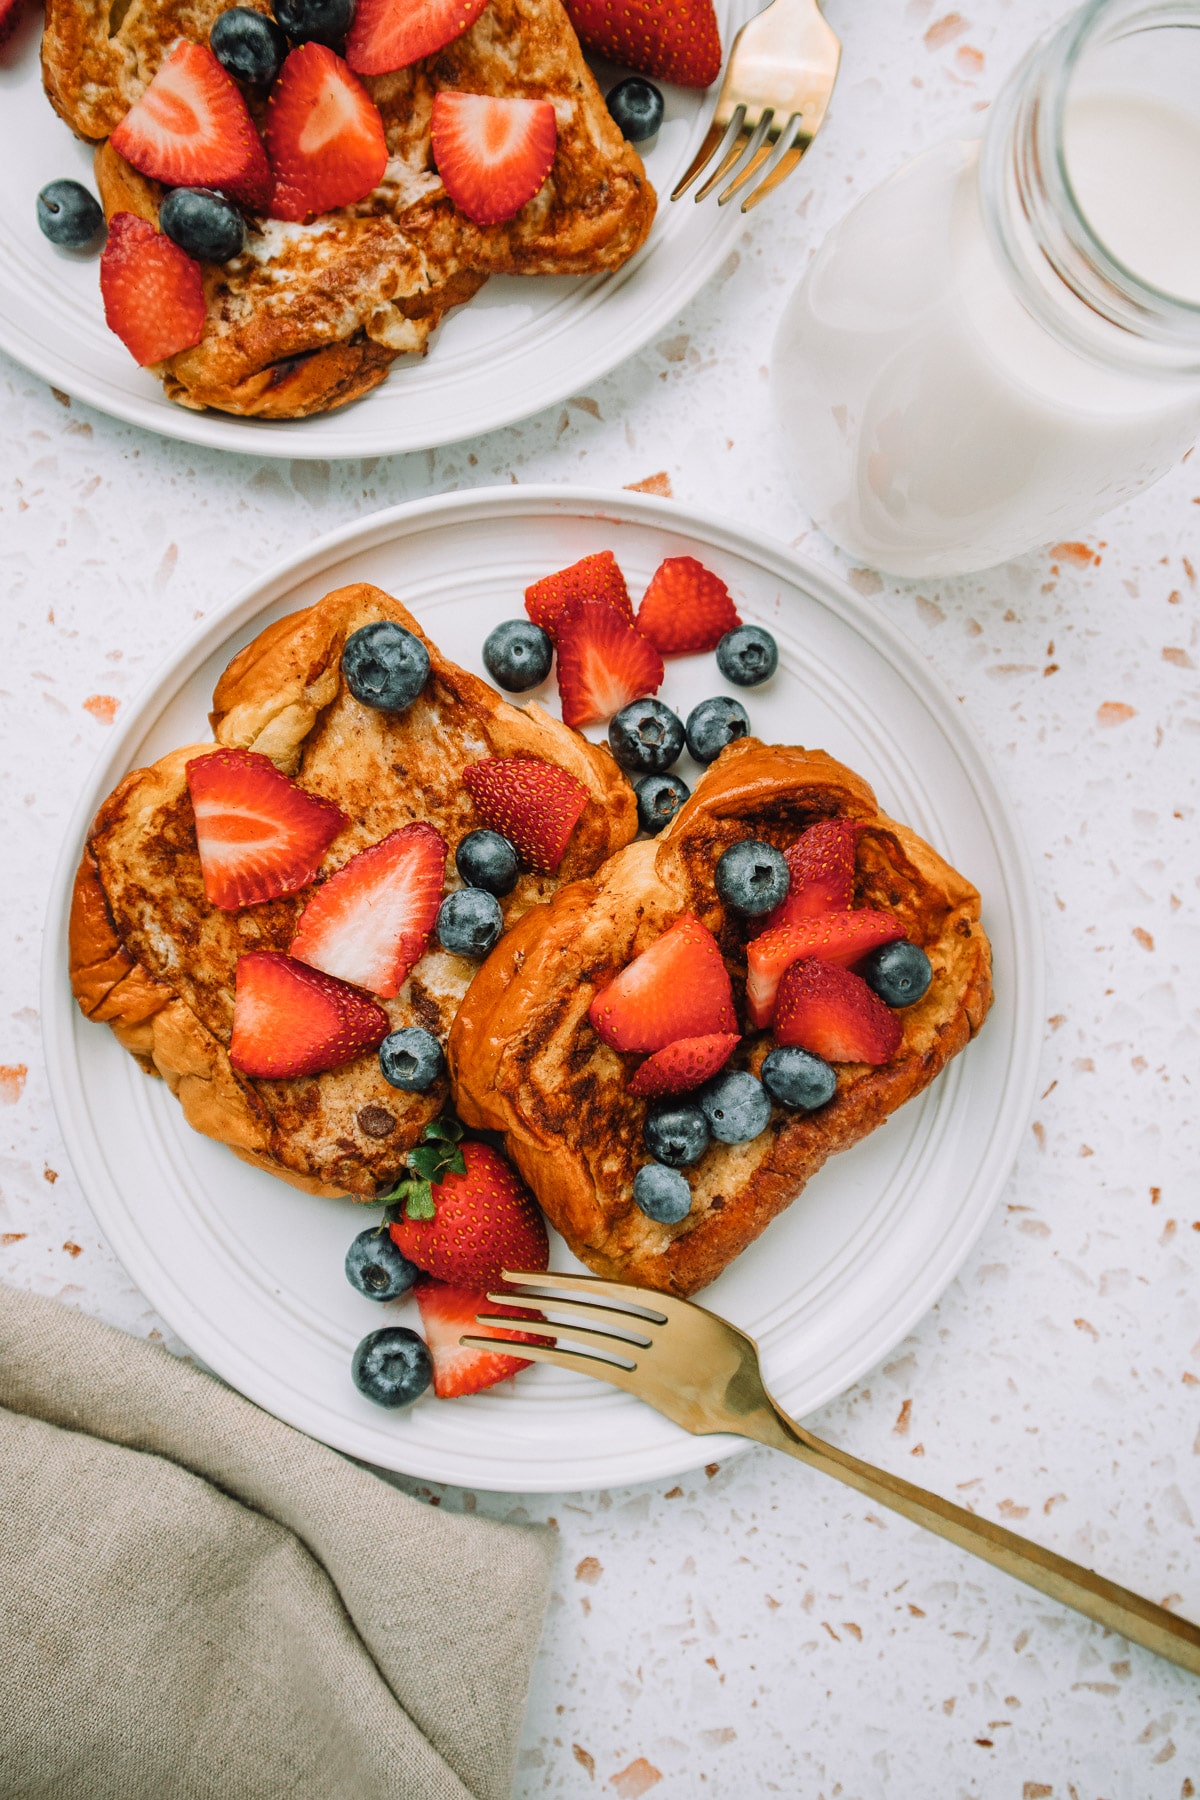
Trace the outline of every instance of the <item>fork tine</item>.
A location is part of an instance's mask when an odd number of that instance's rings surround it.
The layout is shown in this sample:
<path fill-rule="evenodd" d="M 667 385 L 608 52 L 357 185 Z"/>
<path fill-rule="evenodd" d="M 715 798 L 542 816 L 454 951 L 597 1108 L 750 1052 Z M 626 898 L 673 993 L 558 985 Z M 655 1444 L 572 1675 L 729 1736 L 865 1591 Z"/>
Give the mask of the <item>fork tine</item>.
<path fill-rule="evenodd" d="M 624 1341 L 648 1348 L 653 1341 L 653 1334 L 659 1327 L 653 1322 L 640 1315 L 600 1305 L 573 1306 L 557 1298 L 546 1297 L 539 1299 L 538 1304 L 546 1311 L 552 1311 L 564 1319 L 567 1325 L 575 1323 L 590 1328 L 600 1328 L 608 1324 L 630 1334 Z M 502 1306 L 511 1305 L 513 1296 L 509 1293 L 487 1293 L 488 1300 Z"/>
<path fill-rule="evenodd" d="M 508 1284 L 542 1291 L 534 1296 L 524 1295 L 515 1298 L 534 1298 L 547 1305 L 552 1302 L 541 1300 L 541 1294 L 549 1291 L 566 1293 L 583 1302 L 603 1305 L 610 1301 L 624 1302 L 645 1312 L 653 1322 L 664 1325 L 672 1315 L 672 1309 L 691 1311 L 690 1303 L 679 1301 L 657 1291 L 611 1281 L 599 1276 L 566 1274 L 550 1271 L 516 1272 L 504 1269 L 501 1278 Z M 512 1303 L 514 1296 L 510 1294 L 490 1297 L 501 1303 Z M 641 1319 L 634 1319 L 633 1324 L 641 1324 Z"/>
<path fill-rule="evenodd" d="M 740 128 L 745 108 L 738 108 L 730 119 L 721 122 L 720 105 L 700 147 L 684 175 L 673 190 L 671 196 L 672 201 L 679 199 L 691 184 L 697 178 L 725 138 L 732 124 Z"/>
<path fill-rule="evenodd" d="M 624 1355 L 632 1361 L 636 1352 L 648 1350 L 652 1345 L 644 1338 L 640 1342 L 608 1332 L 572 1322 L 521 1321 L 517 1322 L 495 1315 L 476 1313 L 476 1322 L 481 1325 L 495 1325 L 511 1331 L 515 1327 L 522 1333 L 553 1340 L 563 1337 L 598 1347 L 614 1354 Z"/>
<path fill-rule="evenodd" d="M 743 214 L 747 213 L 769 196 L 790 174 L 801 160 L 812 142 L 811 136 L 801 126 L 795 116 L 780 141 L 792 140 L 759 184 L 742 202 L 740 210 Z"/>
<path fill-rule="evenodd" d="M 768 128 L 757 134 L 758 142 L 751 146 L 751 154 L 731 183 L 718 197 L 718 205 L 723 206 L 751 181 L 763 166 L 775 154 L 781 134 L 778 128 L 772 124 L 772 114 L 768 112 L 763 115 Z"/>
<path fill-rule="evenodd" d="M 564 1351 L 544 1345 L 519 1344 L 512 1346 L 512 1353 L 525 1360 L 544 1362 L 564 1369 L 572 1373 L 581 1373 L 607 1382 L 632 1393 L 638 1393 L 636 1370 L 627 1370 L 616 1364 L 582 1353 Z M 493 1337 L 478 1337 L 467 1335 L 458 1339 L 461 1346 L 495 1351 L 497 1340 Z"/>
<path fill-rule="evenodd" d="M 752 128 L 744 121 L 739 128 L 730 149 L 726 152 L 713 172 L 695 194 L 695 202 L 702 202 L 735 166 L 739 162 L 749 146 L 757 128 Z"/>

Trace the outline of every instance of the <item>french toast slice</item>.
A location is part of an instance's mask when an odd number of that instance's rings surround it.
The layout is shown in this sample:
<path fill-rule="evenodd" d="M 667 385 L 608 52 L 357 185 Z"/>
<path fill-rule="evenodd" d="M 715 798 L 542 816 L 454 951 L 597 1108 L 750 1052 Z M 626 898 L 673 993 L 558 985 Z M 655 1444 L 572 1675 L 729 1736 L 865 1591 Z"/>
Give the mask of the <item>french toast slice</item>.
<path fill-rule="evenodd" d="M 687 1296 L 709 1283 L 794 1199 L 831 1154 L 855 1144 L 930 1082 L 980 1027 L 991 1001 L 990 953 L 976 889 L 911 830 L 881 814 L 868 783 L 821 751 L 767 745 L 749 737 L 725 749 L 660 838 L 628 845 L 594 875 L 566 886 L 501 940 L 476 977 L 450 1032 L 449 1057 L 457 1108 L 465 1125 L 504 1132 L 507 1150 L 571 1249 L 601 1276 Z M 627 1091 L 638 1058 L 612 1050 L 595 1032 L 587 1014 L 598 991 L 687 911 L 713 931 L 731 974 L 740 1018 L 745 1020 L 746 929 L 716 897 L 716 861 L 731 844 L 750 837 L 785 848 L 813 823 L 834 816 L 859 821 L 854 904 L 888 910 L 930 957 L 934 978 L 923 1000 L 898 1014 L 904 1035 L 897 1051 L 883 1067 L 839 1064 L 837 1094 L 815 1113 L 797 1113 L 773 1104 L 769 1127 L 749 1143 L 712 1143 L 688 1174 L 693 1204 L 684 1221 L 671 1226 L 647 1218 L 632 1200 L 634 1174 L 651 1158 L 642 1141 L 647 1103 Z M 767 1032 L 744 1036 L 730 1065 L 758 1073 L 772 1042 Z"/>
<path fill-rule="evenodd" d="M 642 245 L 657 205 L 639 157 L 611 119 L 559 0 L 492 0 L 473 26 L 437 54 L 394 74 L 362 78 L 383 119 L 389 158 L 384 180 L 365 200 L 301 224 L 253 220 L 245 252 L 227 266 L 202 265 L 208 319 L 200 343 L 156 366 L 169 397 L 187 407 L 279 419 L 306 416 L 344 404 L 381 383 L 397 355 L 422 351 L 446 310 L 469 299 L 491 274 L 589 274 L 618 268 Z M 177 36 L 206 46 L 212 24 L 230 0 L 48 0 L 42 55 L 44 84 L 54 107 L 78 135 L 97 144 L 96 173 L 105 212 L 130 211 L 156 224 L 164 188 L 133 170 L 106 141 L 150 81 Z M 455 208 L 435 170 L 430 146 L 433 98 L 442 89 L 551 100 L 557 114 L 558 146 L 552 171 L 538 194 L 507 223 L 480 227 Z M 250 98 L 250 109 L 261 126 L 265 102 Z M 268 16 L 267 0 L 244 0 Z"/>
<path fill-rule="evenodd" d="M 313 890 L 225 912 L 206 900 L 185 765 L 212 744 L 185 747 L 126 777 L 103 804 L 90 830 L 76 880 L 69 932 L 70 981 L 84 1014 L 107 1025 L 147 1071 L 165 1077 L 194 1129 L 226 1143 L 246 1160 L 310 1191 L 370 1199 L 399 1173 L 407 1151 L 447 1101 L 445 1077 L 425 1094 L 402 1092 L 385 1082 L 374 1052 L 324 1074 L 286 1080 L 252 1079 L 236 1071 L 229 1057 L 236 962 L 245 951 L 288 949 L 300 911 Z M 335 802 L 350 818 L 322 861 L 317 878 L 327 878 L 359 851 L 414 819 L 428 821 L 448 844 L 447 887 L 459 886 L 452 855 L 462 835 L 481 824 L 461 777 L 464 767 L 487 757 L 529 756 L 558 764 L 591 793 L 565 850 L 558 877 L 525 872 L 502 904 L 507 925 L 554 892 L 559 882 L 590 874 L 637 832 L 633 791 L 607 750 L 592 746 L 535 705 L 518 710 L 486 683 L 444 658 L 401 603 L 371 585 L 356 583 L 268 627 L 232 661 L 217 685 L 211 719 L 218 744 L 261 752 L 309 792 Z M 432 663 L 425 689 L 405 712 L 390 715 L 359 704 L 345 684 L 340 653 L 349 634 L 376 619 L 391 619 L 424 640 Z M 393 1029 L 420 1024 L 443 1041 L 477 965 L 431 943 L 394 999 L 381 1001 Z"/>

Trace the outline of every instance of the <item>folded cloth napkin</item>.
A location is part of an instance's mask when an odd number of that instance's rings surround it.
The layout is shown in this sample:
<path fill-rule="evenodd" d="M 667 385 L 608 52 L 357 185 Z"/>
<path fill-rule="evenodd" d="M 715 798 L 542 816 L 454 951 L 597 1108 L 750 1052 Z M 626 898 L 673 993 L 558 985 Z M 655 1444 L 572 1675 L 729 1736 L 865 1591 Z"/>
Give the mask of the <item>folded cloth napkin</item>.
<path fill-rule="evenodd" d="M 276 1420 L 185 1361 L 54 1302 L 0 1285 L 0 1794 L 7 1800 L 501 1800 L 510 1793 L 522 1713 L 548 1592 L 553 1538 L 427 1507 Z"/>

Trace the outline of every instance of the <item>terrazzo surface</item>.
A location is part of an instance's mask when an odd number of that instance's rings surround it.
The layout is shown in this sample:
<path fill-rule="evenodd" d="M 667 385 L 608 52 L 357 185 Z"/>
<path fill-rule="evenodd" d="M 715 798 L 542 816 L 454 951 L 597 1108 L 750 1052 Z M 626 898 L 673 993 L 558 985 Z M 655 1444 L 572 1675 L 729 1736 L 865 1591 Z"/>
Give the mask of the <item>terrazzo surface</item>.
<path fill-rule="evenodd" d="M 956 1282 L 886 1362 L 809 1423 L 833 1440 L 1200 1618 L 1200 1198 L 1196 1089 L 1200 1016 L 1198 881 L 1200 464 L 1184 462 L 1152 492 L 1105 519 L 1083 542 L 1033 554 L 985 576 L 922 586 L 849 568 L 854 586 L 922 650 L 963 705 L 1017 806 L 1036 870 L 1046 935 L 1048 999 L 1035 1113 L 1004 1198 Z M 110 422 L 0 358 L 0 520 L 5 608 L 0 747 L 6 952 L 0 972 L 0 1279 L 64 1298 L 136 1333 L 169 1335 L 107 1249 L 60 1143 L 40 1052 L 37 966 L 45 897 L 69 810 L 110 726 L 189 625 L 306 538 L 400 500 L 508 480 L 650 485 L 786 540 L 837 570 L 845 561 L 809 525 L 778 467 L 764 358 L 783 299 L 827 225 L 905 155 L 949 132 L 970 129 L 1045 13 L 1033 0 L 1013 0 L 978 16 L 830 0 L 829 17 L 847 45 L 842 83 L 827 131 L 774 207 L 760 210 L 716 279 L 660 339 L 602 383 L 516 428 L 436 453 L 358 463 L 278 463 L 204 453 Z M 677 1483 L 537 1498 L 411 1487 L 431 1503 L 556 1526 L 562 1553 L 520 1753 L 517 1795 L 895 1800 L 1188 1800 L 1200 1790 L 1200 1708 L 1195 1681 L 792 1463 L 758 1450 Z"/>

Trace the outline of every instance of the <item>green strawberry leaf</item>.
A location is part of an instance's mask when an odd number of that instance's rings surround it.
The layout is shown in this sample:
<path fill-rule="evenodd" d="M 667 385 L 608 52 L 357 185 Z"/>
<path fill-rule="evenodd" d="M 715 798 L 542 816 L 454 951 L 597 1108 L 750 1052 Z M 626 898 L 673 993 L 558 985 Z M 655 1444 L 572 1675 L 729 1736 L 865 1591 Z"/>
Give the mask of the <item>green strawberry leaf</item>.
<path fill-rule="evenodd" d="M 377 1197 L 377 1202 L 386 1208 L 379 1230 L 406 1217 L 413 1220 L 431 1220 L 437 1215 L 432 1189 L 450 1173 L 466 1174 L 466 1164 L 460 1144 L 464 1129 L 456 1119 L 444 1117 L 430 1122 L 423 1130 L 421 1144 L 408 1153 L 407 1163 L 412 1175 L 401 1178 L 391 1190 Z"/>

